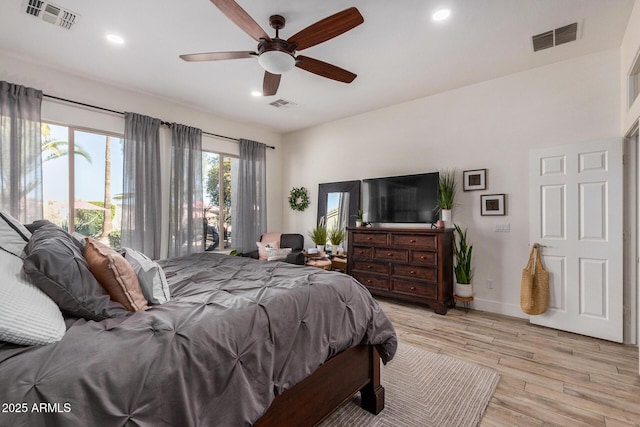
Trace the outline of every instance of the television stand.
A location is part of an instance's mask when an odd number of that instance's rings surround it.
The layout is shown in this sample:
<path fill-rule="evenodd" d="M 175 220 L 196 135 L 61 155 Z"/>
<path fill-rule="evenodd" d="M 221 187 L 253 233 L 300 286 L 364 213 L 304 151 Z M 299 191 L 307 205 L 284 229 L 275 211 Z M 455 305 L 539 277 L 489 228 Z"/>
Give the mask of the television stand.
<path fill-rule="evenodd" d="M 349 227 L 348 232 L 348 244 L 347 273 L 355 278 L 373 294 L 430 306 L 439 314 L 446 314 L 448 308 L 453 306 L 453 229 L 409 228 L 357 228 Z"/>

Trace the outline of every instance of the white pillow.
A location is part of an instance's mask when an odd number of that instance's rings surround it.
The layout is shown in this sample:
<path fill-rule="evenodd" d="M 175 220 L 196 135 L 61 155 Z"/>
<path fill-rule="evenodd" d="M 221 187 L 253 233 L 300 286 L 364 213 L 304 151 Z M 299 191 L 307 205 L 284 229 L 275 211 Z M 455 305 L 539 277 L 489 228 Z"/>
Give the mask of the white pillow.
<path fill-rule="evenodd" d="M 6 251 L 20 257 L 23 250 L 31 235 L 31 234 L 19 221 L 14 218 L 7 212 L 0 209 L 0 247 Z"/>
<path fill-rule="evenodd" d="M 259 258 L 261 260 L 267 260 L 268 258 L 267 253 L 267 249 L 274 248 L 279 248 L 279 242 L 275 241 L 271 241 L 273 242 L 256 242 L 257 248 L 258 246 Z"/>
<path fill-rule="evenodd" d="M 0 249 L 0 270 L 3 276 L 0 285 L 0 340 L 22 345 L 43 345 L 58 341 L 65 335 L 66 328 L 63 316 L 56 303 L 37 287 L 29 281 L 22 271 L 22 258 Z"/>
<path fill-rule="evenodd" d="M 287 255 L 291 253 L 292 249 L 293 248 L 268 248 L 266 249 L 267 255 L 267 260 L 270 261 L 275 261 L 282 260 L 286 259 Z"/>
<path fill-rule="evenodd" d="M 170 293 L 168 284 L 164 273 L 161 267 L 155 262 L 139 251 L 129 248 L 123 247 L 124 253 L 124 257 L 131 265 L 136 273 L 142 292 L 144 296 L 150 304 L 162 304 L 166 302 L 170 299 Z"/>

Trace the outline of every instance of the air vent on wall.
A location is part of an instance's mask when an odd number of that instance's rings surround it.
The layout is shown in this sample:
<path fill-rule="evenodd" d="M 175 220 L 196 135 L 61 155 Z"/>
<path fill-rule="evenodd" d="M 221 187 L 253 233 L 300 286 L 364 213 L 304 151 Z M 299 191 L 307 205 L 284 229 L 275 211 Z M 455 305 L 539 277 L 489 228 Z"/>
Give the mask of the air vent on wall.
<path fill-rule="evenodd" d="M 79 17 L 78 14 L 69 11 L 47 1 L 39 0 L 25 0 L 24 4 L 25 6 L 24 10 L 26 14 L 30 15 L 37 18 L 40 18 L 44 21 L 68 30 L 72 29 L 77 22 Z"/>
<path fill-rule="evenodd" d="M 533 48 L 534 52 L 556 46 L 573 41 L 577 40 L 577 34 L 578 24 L 576 22 L 556 29 L 532 36 Z"/>
<path fill-rule="evenodd" d="M 269 103 L 269 105 L 273 106 L 277 108 L 290 108 L 296 105 L 298 105 L 297 104 L 287 100 L 281 98 L 275 101 Z"/>

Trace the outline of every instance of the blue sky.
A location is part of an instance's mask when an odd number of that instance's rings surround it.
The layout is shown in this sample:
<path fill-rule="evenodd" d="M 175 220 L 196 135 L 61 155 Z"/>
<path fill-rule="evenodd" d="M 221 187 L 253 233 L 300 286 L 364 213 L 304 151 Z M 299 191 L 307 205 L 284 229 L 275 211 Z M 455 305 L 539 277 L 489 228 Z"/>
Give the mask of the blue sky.
<path fill-rule="evenodd" d="M 91 163 L 81 156 L 75 155 L 75 199 L 87 201 L 104 201 L 105 151 L 106 136 L 77 130 L 74 136 L 76 146 L 82 147 L 91 157 Z M 68 168 L 68 157 L 63 157 L 43 162 L 43 176 L 44 200 L 68 200 L 69 177 Z M 122 192 L 123 165 L 122 160 L 122 139 L 111 137 L 111 180 L 112 196 Z M 63 126 L 50 125 L 52 139 L 68 141 L 68 128 Z"/>

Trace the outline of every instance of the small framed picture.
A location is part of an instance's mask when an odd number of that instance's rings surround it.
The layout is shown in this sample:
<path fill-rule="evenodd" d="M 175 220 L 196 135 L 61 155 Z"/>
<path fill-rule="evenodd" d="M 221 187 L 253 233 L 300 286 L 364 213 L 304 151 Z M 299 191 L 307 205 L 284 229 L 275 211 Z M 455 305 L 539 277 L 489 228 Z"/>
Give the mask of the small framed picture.
<path fill-rule="evenodd" d="M 491 194 L 489 195 L 481 195 L 481 215 L 486 216 L 501 216 L 505 215 L 505 194 Z"/>
<path fill-rule="evenodd" d="M 469 170 L 463 172 L 463 191 L 486 190 L 486 169 L 479 169 L 475 170 Z"/>

